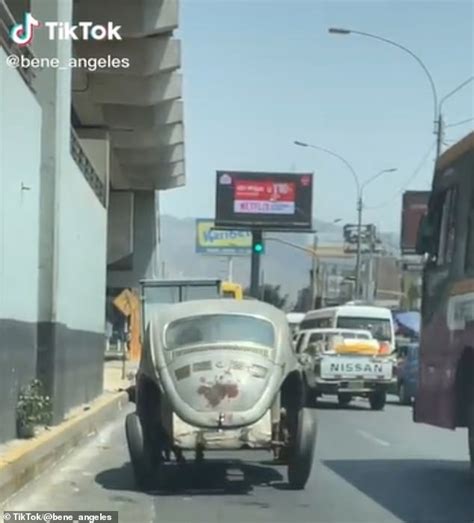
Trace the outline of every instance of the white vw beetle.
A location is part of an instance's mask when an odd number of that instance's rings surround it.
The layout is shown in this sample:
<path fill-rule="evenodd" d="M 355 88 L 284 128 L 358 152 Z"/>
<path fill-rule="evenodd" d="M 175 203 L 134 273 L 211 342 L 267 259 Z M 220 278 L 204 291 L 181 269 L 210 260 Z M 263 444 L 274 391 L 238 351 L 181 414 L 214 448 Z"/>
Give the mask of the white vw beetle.
<path fill-rule="evenodd" d="M 148 488 L 161 467 L 175 456 L 178 463 L 184 461 L 183 451 L 194 451 L 196 460 L 204 459 L 204 452 L 213 450 L 266 449 L 273 452 L 275 457 L 287 463 L 289 484 L 296 489 L 303 489 L 311 473 L 316 436 L 316 421 L 312 410 L 305 408 L 305 394 L 302 368 L 293 349 L 290 329 L 284 313 L 270 305 L 255 300 L 249 301 L 210 299 L 172 304 L 156 310 L 147 318 L 144 346 L 136 381 L 136 411 L 126 417 L 126 435 L 135 477 L 140 488 Z"/>

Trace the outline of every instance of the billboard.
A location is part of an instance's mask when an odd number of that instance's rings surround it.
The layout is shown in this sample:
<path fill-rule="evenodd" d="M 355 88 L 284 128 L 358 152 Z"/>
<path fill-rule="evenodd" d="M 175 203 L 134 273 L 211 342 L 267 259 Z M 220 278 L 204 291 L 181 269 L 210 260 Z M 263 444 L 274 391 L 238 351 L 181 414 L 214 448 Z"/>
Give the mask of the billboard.
<path fill-rule="evenodd" d="M 367 225 L 361 225 L 361 236 L 360 240 L 361 248 L 361 253 L 378 253 L 382 251 L 382 247 L 380 239 L 377 238 L 377 232 L 376 228 L 372 223 Z M 354 224 L 347 224 L 343 226 L 344 249 L 345 254 L 353 254 L 357 253 L 358 245 L 358 225 Z"/>
<path fill-rule="evenodd" d="M 401 250 L 402 254 L 416 254 L 416 247 L 418 230 L 421 219 L 427 211 L 430 192 L 428 191 L 407 191 L 403 194 L 402 205 L 401 238 Z"/>
<path fill-rule="evenodd" d="M 313 177 L 312 173 L 273 173 L 259 172 L 217 171 L 216 184 L 216 215 L 215 222 L 217 227 L 258 228 L 287 231 L 294 230 L 307 231 L 312 230 L 312 209 Z"/>
<path fill-rule="evenodd" d="M 196 219 L 196 252 L 203 254 L 211 254 L 224 256 L 247 255 L 251 252 L 252 238 L 250 231 L 236 230 L 227 230 L 223 231 L 213 230 L 214 226 L 214 220 L 210 219 Z"/>

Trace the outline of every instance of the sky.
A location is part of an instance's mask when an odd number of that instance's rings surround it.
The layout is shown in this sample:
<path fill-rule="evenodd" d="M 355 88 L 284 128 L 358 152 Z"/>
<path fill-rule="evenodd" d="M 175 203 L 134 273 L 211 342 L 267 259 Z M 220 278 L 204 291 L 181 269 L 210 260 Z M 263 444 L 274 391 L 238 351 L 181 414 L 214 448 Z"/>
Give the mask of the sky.
<path fill-rule="evenodd" d="M 185 115 L 186 187 L 160 193 L 161 212 L 179 217 L 214 217 L 216 170 L 315 172 L 314 218 L 354 223 L 356 218 L 356 187 L 350 171 L 343 163 L 323 152 L 294 146 L 295 139 L 332 150 L 352 165 L 362 183 L 383 169 L 396 168 L 397 172 L 385 174 L 365 187 L 363 220 L 387 232 L 399 232 L 402 190 L 429 190 L 434 164 L 434 102 L 430 84 L 421 67 L 410 55 L 397 48 L 370 38 L 355 35 L 341 36 L 327 34 L 330 26 L 345 27 L 382 36 L 403 45 L 420 57 L 432 75 L 439 99 L 474 74 L 474 0 L 341 1 L 295 0 L 181 0 L 180 29 L 177 35 L 182 41 L 183 98 Z M 474 117 L 474 82 L 444 102 L 443 112 L 447 125 Z M 474 129 L 472 121 L 467 124 L 446 128 L 446 139 L 451 145 Z"/>

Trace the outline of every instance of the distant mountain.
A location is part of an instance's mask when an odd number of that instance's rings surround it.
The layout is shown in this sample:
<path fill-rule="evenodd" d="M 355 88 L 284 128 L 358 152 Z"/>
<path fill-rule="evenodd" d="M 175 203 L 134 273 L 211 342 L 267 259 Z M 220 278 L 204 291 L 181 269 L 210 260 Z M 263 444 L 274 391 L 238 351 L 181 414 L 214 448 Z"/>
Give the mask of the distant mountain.
<path fill-rule="evenodd" d="M 195 252 L 196 234 L 194 219 L 180 219 L 167 215 L 161 215 L 160 220 L 161 241 L 160 258 L 164 263 L 166 276 L 171 278 L 188 277 L 215 277 L 224 279 L 228 277 L 228 259 L 218 256 L 199 254 Z M 265 245 L 265 253 L 262 257 L 262 264 L 263 278 L 265 283 L 281 285 L 282 293 L 290 295 L 290 301 L 295 302 L 299 290 L 309 284 L 309 271 L 311 267 L 311 257 L 303 252 L 277 242 L 267 241 Z M 332 223 L 317 221 L 314 226 L 318 233 L 318 245 L 340 245 L 342 241 L 342 227 Z M 247 287 L 250 279 L 250 257 L 233 257 L 233 280 Z M 291 233 L 287 234 L 275 233 L 270 235 L 302 246 L 309 246 L 312 242 L 312 234 Z M 391 244 L 397 244 L 396 235 L 385 235 L 384 241 Z"/>

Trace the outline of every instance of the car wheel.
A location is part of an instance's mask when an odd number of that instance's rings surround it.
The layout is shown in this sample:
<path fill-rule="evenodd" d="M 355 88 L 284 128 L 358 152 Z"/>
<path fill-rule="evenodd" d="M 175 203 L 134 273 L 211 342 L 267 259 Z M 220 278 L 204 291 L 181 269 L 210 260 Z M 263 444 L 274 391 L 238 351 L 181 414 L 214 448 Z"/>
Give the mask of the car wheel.
<path fill-rule="evenodd" d="M 369 403 L 372 410 L 376 410 L 379 411 L 384 409 L 386 402 L 386 391 L 384 390 L 375 390 L 369 394 Z"/>
<path fill-rule="evenodd" d="M 398 390 L 399 402 L 402 405 L 409 405 L 410 403 L 410 398 L 408 394 L 407 395 L 407 390 L 405 385 L 402 381 L 398 386 Z"/>
<path fill-rule="evenodd" d="M 288 467 L 288 481 L 291 488 L 297 490 L 304 490 L 312 470 L 317 434 L 317 429 L 316 412 L 310 409 L 302 408 L 298 415 L 298 424 L 296 433 L 290 453 Z"/>
<path fill-rule="evenodd" d="M 151 457 L 146 445 L 144 437 L 144 432 L 139 418 L 136 413 L 131 413 L 126 416 L 125 425 L 126 437 L 133 471 L 136 483 L 139 488 L 145 490 L 150 489 L 153 479 L 153 470 Z"/>

